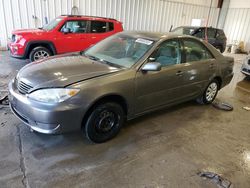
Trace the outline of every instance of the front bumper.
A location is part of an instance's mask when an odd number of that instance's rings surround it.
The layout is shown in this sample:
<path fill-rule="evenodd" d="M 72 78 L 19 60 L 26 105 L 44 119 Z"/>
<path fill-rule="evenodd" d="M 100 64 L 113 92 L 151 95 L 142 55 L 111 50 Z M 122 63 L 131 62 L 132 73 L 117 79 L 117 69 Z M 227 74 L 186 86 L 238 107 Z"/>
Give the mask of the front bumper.
<path fill-rule="evenodd" d="M 9 41 L 7 45 L 9 50 L 10 50 L 10 55 L 13 57 L 17 58 L 21 58 L 21 59 L 25 58 L 25 48 L 24 46 L 17 43 L 13 43 Z"/>
<path fill-rule="evenodd" d="M 32 129 L 38 132 L 48 134 L 55 134 L 73 131 L 80 130 L 83 116 L 84 116 L 84 109 L 79 105 L 74 104 L 70 103 L 70 99 L 60 103 L 56 104 L 52 104 L 42 103 L 29 99 L 26 95 L 20 94 L 15 85 L 13 81 L 9 83 L 9 103 L 12 110 L 15 115 L 22 121 Z"/>

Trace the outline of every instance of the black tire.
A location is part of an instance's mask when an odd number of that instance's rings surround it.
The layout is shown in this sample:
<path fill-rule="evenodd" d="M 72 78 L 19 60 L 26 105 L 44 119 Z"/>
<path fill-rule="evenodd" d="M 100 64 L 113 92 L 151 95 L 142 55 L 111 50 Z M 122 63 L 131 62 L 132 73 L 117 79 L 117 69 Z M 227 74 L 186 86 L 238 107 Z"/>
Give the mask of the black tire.
<path fill-rule="evenodd" d="M 224 51 L 224 49 L 221 45 L 219 49 L 222 54 Z"/>
<path fill-rule="evenodd" d="M 115 137 L 119 132 L 124 123 L 124 111 L 122 107 L 118 104 L 117 103 L 107 102 L 96 106 L 92 111 L 87 120 L 85 127 L 85 133 L 87 138 L 91 141 L 95 143 L 101 143 L 109 140 Z"/>
<path fill-rule="evenodd" d="M 222 53 L 223 53 L 223 47 L 221 46 L 216 46 L 216 49 Z"/>
<path fill-rule="evenodd" d="M 211 81 L 206 88 L 203 94 L 198 98 L 195 100 L 200 104 L 211 104 L 213 102 L 217 95 L 219 88 L 219 82 L 215 79 Z M 208 94 L 209 91 L 211 91 L 211 95 Z"/>
<path fill-rule="evenodd" d="M 39 60 L 38 58 L 37 60 L 39 53 L 41 57 L 40 59 L 48 57 L 52 55 L 51 51 L 45 47 L 41 46 L 37 46 L 39 47 L 34 47 L 36 48 L 32 49 L 29 55 L 29 58 L 31 62 Z"/>

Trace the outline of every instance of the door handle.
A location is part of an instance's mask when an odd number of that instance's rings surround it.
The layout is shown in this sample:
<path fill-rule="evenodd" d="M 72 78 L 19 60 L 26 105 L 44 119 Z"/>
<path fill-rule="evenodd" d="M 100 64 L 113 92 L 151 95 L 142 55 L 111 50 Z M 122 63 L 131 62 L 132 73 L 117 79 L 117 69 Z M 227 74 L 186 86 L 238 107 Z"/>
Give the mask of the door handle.
<path fill-rule="evenodd" d="M 181 71 L 177 71 L 176 74 L 176 76 L 182 76 L 183 74 L 183 72 Z"/>

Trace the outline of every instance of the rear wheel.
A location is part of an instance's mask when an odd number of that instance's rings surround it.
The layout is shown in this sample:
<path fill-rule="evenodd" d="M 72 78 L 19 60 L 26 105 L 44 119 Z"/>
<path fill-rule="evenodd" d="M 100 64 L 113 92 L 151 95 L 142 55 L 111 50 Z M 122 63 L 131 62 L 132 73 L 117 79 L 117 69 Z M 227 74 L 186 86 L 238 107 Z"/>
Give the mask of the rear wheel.
<path fill-rule="evenodd" d="M 197 98 L 196 101 L 201 104 L 209 104 L 213 102 L 216 97 L 217 94 L 219 89 L 219 85 L 218 81 L 214 79 L 214 80 L 211 81 L 205 90 L 201 97 Z"/>
<path fill-rule="evenodd" d="M 46 58 L 52 55 L 51 51 L 44 47 L 40 46 L 36 47 L 33 49 L 32 50 L 30 53 L 29 58 L 31 62 L 36 61 L 41 59 Z"/>
<path fill-rule="evenodd" d="M 216 49 L 222 53 L 223 53 L 223 47 L 221 46 L 217 46 Z"/>
<path fill-rule="evenodd" d="M 88 118 L 85 127 L 85 133 L 88 139 L 93 142 L 97 143 L 101 143 L 111 139 L 116 136 L 119 132 L 121 128 L 124 123 L 124 111 L 122 107 L 119 104 L 110 102 L 106 102 L 95 107 Z"/>

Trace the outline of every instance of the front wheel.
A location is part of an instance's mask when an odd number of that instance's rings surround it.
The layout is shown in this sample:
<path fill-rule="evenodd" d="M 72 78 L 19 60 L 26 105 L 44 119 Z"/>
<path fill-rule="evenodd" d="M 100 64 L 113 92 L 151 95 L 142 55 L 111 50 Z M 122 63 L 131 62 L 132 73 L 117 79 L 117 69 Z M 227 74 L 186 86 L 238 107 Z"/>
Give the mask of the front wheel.
<path fill-rule="evenodd" d="M 213 102 L 216 97 L 217 94 L 219 89 L 219 84 L 217 80 L 212 80 L 207 87 L 204 92 L 202 96 L 198 98 L 197 99 L 196 101 L 201 104 L 209 104 Z"/>
<path fill-rule="evenodd" d="M 32 50 L 30 53 L 29 58 L 31 62 L 40 60 L 41 59 L 46 58 L 52 55 L 52 53 L 46 48 L 41 46 L 37 46 L 39 47 L 36 47 L 33 49 Z"/>
<path fill-rule="evenodd" d="M 124 111 L 122 107 L 118 104 L 116 103 L 109 102 L 98 105 L 94 108 L 91 113 L 87 120 L 85 127 L 85 133 L 87 138 L 91 141 L 97 143 L 101 143 L 111 139 L 116 136 L 119 132 L 124 122 Z"/>

